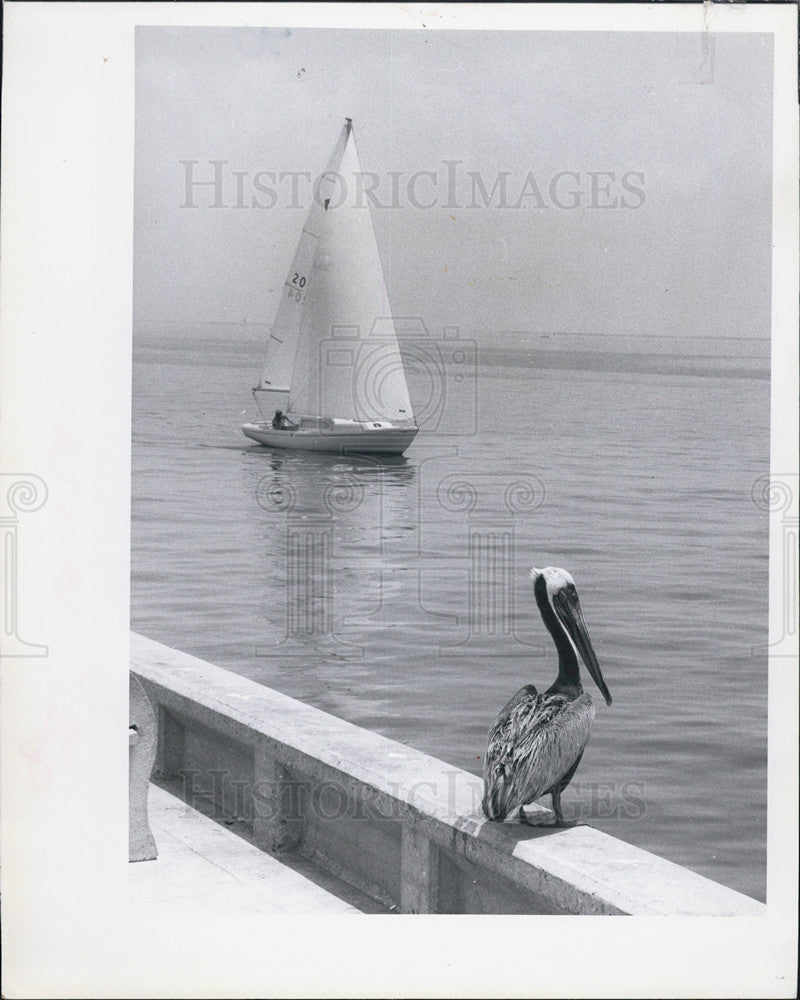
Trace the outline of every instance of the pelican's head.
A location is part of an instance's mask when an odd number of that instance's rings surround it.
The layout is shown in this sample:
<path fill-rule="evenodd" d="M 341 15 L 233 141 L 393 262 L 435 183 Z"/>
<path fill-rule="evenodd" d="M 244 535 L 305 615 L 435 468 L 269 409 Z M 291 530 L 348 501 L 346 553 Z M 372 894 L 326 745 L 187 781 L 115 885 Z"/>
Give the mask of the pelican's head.
<path fill-rule="evenodd" d="M 563 569 L 554 567 L 539 569 L 533 567 L 530 574 L 538 600 L 546 600 L 566 634 L 600 690 L 607 704 L 611 705 L 612 699 L 604 680 L 586 628 L 574 580 L 570 573 Z"/>

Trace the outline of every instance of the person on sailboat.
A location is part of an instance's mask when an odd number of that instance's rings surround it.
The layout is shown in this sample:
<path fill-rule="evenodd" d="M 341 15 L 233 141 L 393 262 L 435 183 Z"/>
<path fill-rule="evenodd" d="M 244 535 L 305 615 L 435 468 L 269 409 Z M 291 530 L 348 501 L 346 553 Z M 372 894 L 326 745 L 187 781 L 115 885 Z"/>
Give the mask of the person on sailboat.
<path fill-rule="evenodd" d="M 275 414 L 272 420 L 272 425 L 275 430 L 292 430 L 296 429 L 296 425 L 285 416 L 281 410 L 276 410 Z"/>

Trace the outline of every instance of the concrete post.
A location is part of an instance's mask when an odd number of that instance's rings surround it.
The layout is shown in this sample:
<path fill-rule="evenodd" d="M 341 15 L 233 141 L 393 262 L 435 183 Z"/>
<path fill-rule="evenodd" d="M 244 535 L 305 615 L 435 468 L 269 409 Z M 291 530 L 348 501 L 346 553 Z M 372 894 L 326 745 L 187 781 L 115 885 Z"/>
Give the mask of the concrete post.
<path fill-rule="evenodd" d="M 150 779 L 155 759 L 157 734 L 155 716 L 151 705 L 140 682 L 134 675 L 130 674 L 129 693 L 129 861 L 133 862 L 156 859 L 157 848 L 149 825 L 147 799 Z"/>
<path fill-rule="evenodd" d="M 261 740 L 255 749 L 253 804 L 253 831 L 256 844 L 262 849 L 272 853 L 295 850 L 303 839 L 307 801 L 307 791 L 276 758 L 274 748 Z"/>
<path fill-rule="evenodd" d="M 403 824 L 402 831 L 401 858 L 401 889 L 400 912 L 405 913 L 436 913 L 438 898 L 438 849 L 415 823 L 408 821 Z"/>

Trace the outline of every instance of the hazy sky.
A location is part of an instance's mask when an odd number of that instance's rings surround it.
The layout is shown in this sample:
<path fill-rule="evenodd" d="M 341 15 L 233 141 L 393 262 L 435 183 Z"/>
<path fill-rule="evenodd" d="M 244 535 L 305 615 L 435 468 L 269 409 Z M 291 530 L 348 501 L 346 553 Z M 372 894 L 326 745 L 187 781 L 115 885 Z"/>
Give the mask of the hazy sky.
<path fill-rule="evenodd" d="M 560 331 L 576 333 L 768 337 L 770 324 L 772 49 L 769 35 L 721 34 L 344 30 L 137 28 L 135 291 L 136 320 L 271 323 L 305 215 L 311 185 L 300 178 L 293 198 L 291 172 L 322 173 L 345 116 L 353 117 L 363 170 L 377 174 L 375 196 L 386 206 L 372 211 L 393 313 L 421 317 L 431 329 Z M 499 172 L 505 172 L 505 208 L 500 184 L 488 206 L 471 173 L 478 174 L 489 196 Z M 187 170 L 195 181 L 212 180 L 219 169 L 222 205 L 215 208 L 214 185 L 187 187 Z"/>

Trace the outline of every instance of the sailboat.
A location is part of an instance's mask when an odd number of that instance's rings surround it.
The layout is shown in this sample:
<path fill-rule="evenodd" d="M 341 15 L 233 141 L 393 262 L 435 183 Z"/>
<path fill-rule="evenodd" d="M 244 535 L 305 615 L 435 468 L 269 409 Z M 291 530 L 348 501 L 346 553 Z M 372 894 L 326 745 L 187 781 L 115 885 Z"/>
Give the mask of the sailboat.
<path fill-rule="evenodd" d="M 358 204 L 342 196 L 360 171 L 351 118 L 347 118 L 325 171 L 319 181 L 284 287 L 271 331 L 261 378 L 253 393 L 262 421 L 242 425 L 245 436 L 270 447 L 332 452 L 402 454 L 418 432 L 413 413 L 368 204 Z"/>

